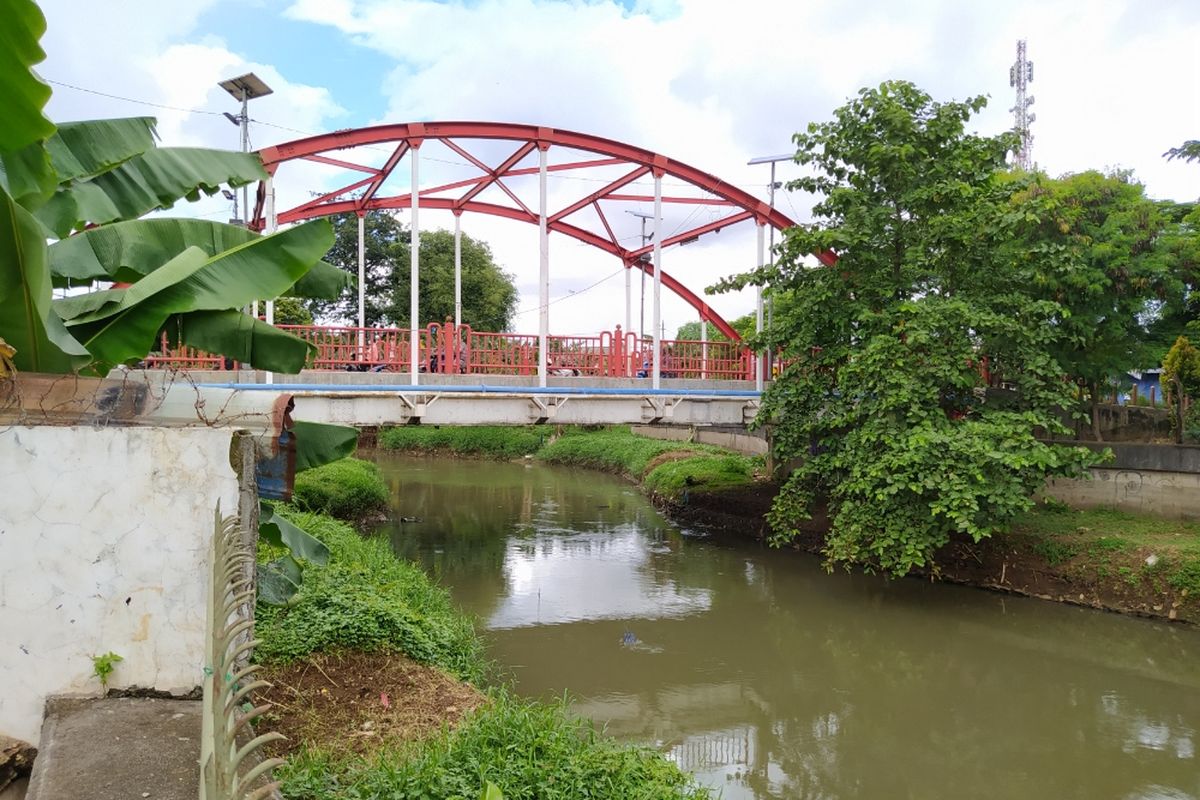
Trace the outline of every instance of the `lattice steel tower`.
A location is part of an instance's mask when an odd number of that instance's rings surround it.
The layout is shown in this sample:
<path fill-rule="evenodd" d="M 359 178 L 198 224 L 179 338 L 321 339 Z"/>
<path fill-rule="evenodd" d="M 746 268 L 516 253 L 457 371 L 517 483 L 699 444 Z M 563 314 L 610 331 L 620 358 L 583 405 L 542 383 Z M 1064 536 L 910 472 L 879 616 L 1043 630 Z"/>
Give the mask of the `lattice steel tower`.
<path fill-rule="evenodd" d="M 1015 87 L 1016 93 L 1016 101 L 1014 107 L 1010 110 L 1014 113 L 1015 129 L 1020 138 L 1020 144 L 1015 156 L 1015 165 L 1026 171 L 1031 171 L 1033 167 L 1031 148 L 1033 137 L 1029 126 L 1036 120 L 1036 115 L 1029 112 L 1029 107 L 1033 105 L 1035 98 L 1027 95 L 1027 84 L 1033 81 L 1033 63 L 1026 58 L 1026 41 L 1022 39 L 1017 42 L 1017 60 L 1010 68 L 1010 86 Z"/>

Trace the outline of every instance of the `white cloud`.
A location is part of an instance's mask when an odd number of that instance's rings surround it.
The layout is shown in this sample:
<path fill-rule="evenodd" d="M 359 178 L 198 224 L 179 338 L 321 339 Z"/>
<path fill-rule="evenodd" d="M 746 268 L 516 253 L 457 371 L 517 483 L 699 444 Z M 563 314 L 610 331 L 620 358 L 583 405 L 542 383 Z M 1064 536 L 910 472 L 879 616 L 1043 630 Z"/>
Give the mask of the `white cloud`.
<path fill-rule="evenodd" d="M 664 153 L 763 196 L 767 169 L 745 165 L 751 156 L 786 152 L 793 132 L 824 118 L 860 87 L 891 78 L 909 78 L 941 100 L 990 93 L 992 105 L 975 123 L 988 134 L 1010 127 L 1008 71 L 1017 37 L 1026 37 L 1035 67 L 1034 158 L 1051 173 L 1117 166 L 1133 168 L 1154 196 L 1190 199 L 1200 194 L 1200 169 L 1161 159 L 1163 149 L 1200 135 L 1200 106 L 1193 95 L 1200 81 L 1200 7 L 1188 0 L 1136 3 L 1131 0 L 1097 0 L 1083 10 L 1075 0 L 958 3 L 951 0 L 824 2 L 693 0 L 637 2 L 631 10 L 611 0 L 577 3 L 525 0 L 296 0 L 283 14 L 326 27 L 329 34 L 383 55 L 395 64 L 387 74 L 362 76 L 362 82 L 382 84 L 388 104 L 379 121 L 470 119 L 535 123 L 606 136 Z M 82 16 L 64 0 L 46 3 L 49 20 L 47 77 L 180 107 L 231 111 L 232 102 L 212 84 L 219 78 L 254 68 L 276 88 L 276 95 L 253 103 L 253 117 L 309 132 L 335 127 L 340 109 L 328 88 L 298 85 L 251 53 L 232 53 L 216 32 L 196 29 L 216 0 L 180 4 L 124 0 L 112 14 Z M 665 268 L 696 290 L 754 262 L 754 228 L 745 225 L 665 253 Z M 486 240 L 523 288 L 536 289 L 537 243 L 535 226 L 468 215 L 463 229 Z M 624 320 L 624 281 L 619 277 L 554 305 L 551 325 L 562 332 L 591 332 Z M 618 268 L 615 259 L 557 235 L 552 237 L 553 297 L 577 291 Z M 157 111 L 166 142 L 235 146 L 236 133 L 223 118 Z M 91 96 L 59 89 L 51 108 L 58 118 L 142 112 Z M 310 191 L 333 188 L 329 169 L 290 166 L 280 205 L 304 201 Z M 423 185 L 469 173 L 429 145 L 422 168 Z M 752 308 L 752 294 L 716 297 L 712 305 L 731 318 Z M 550 180 L 553 201 L 561 204 L 590 185 L 560 177 Z M 682 302 L 664 301 L 668 332 L 695 315 Z M 807 216 L 805 198 L 781 193 L 777 204 L 788 214 Z M 693 221 L 709 218 L 710 208 L 669 212 L 664 227 L 673 231 L 690 211 Z M 638 220 L 618 212 L 611 221 L 620 237 L 637 237 Z M 255 146 L 299 135 L 259 125 L 255 130 Z M 450 215 L 426 212 L 423 227 L 452 227 Z M 475 149 L 492 164 L 504 157 L 507 145 Z M 537 196 L 528 180 L 512 186 L 531 205 Z M 389 189 L 405 192 L 407 170 L 403 166 Z M 517 319 L 522 331 L 536 328 L 536 312 Z M 536 306 L 536 290 L 523 292 L 522 306 Z M 796 167 L 782 163 L 779 178 L 794 177 Z"/>

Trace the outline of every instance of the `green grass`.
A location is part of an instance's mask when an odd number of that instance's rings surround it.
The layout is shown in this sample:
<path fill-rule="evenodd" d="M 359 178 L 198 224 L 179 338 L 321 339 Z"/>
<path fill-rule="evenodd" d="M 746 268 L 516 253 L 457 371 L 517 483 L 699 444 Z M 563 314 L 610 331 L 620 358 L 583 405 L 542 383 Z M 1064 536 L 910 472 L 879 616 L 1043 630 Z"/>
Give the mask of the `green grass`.
<path fill-rule="evenodd" d="M 422 426 L 387 427 L 378 433 L 378 447 L 385 449 L 430 453 L 435 452 L 448 452 L 456 455 L 506 459 L 516 458 L 534 453 L 542 446 L 549 432 L 548 428 L 491 426 Z"/>
<path fill-rule="evenodd" d="M 618 743 L 570 714 L 566 703 L 520 700 L 499 687 L 489 692 L 490 700 L 456 728 L 402 749 L 381 752 L 371 759 L 327 751 L 306 750 L 292 757 L 276 771 L 288 800 L 476 798 L 489 781 L 500 787 L 506 800 L 624 799 L 629 798 L 703 800 L 712 796 L 662 755 L 650 749 Z M 347 525 L 330 517 L 281 506 L 279 512 L 321 540 L 331 549 L 327 566 L 308 565 L 294 606 L 257 605 L 257 661 L 284 664 L 314 653 L 351 649 L 365 651 L 397 651 L 479 685 L 489 673 L 482 642 L 468 617 L 453 607 L 448 592 L 433 583 L 416 565 L 395 558 L 386 540 L 361 536 Z M 262 543 L 258 560 L 265 561 L 279 554 Z"/>
<path fill-rule="evenodd" d="M 490 781 L 500 788 L 506 800 L 641 800 L 676 799 L 701 800 L 713 794 L 695 785 L 691 778 L 655 751 L 616 743 L 587 723 L 570 716 L 566 702 L 548 703 L 520 700 L 500 690 L 492 692 L 491 702 L 480 708 L 457 728 L 403 751 L 381 753 L 374 761 L 344 760 L 328 752 L 303 752 L 277 771 L 285 797 L 295 800 L 329 800 L 381 798 L 392 800 L 423 800 L 427 798 L 477 798 Z"/>
<path fill-rule="evenodd" d="M 307 565 L 303 583 L 292 607 L 257 605 L 257 634 L 261 640 L 254 657 L 265 663 L 287 663 L 314 652 L 353 649 L 364 651 L 399 651 L 420 662 L 436 666 L 464 680 L 480 681 L 487 669 L 482 642 L 474 630 L 473 620 L 454 607 L 447 591 L 430 580 L 417 565 L 395 558 L 387 539 L 362 537 L 347 525 L 324 515 L 306 513 L 283 507 L 280 512 L 330 547 L 330 562 L 325 566 Z M 260 561 L 273 555 L 265 547 L 260 552 Z"/>
<path fill-rule="evenodd" d="M 672 501 L 680 499 L 688 493 L 718 492 L 752 483 L 758 460 L 739 455 L 714 446 L 687 442 L 658 440 L 633 434 L 627 427 L 614 427 L 594 432 L 572 432 L 557 439 L 539 451 L 538 457 L 548 463 L 597 469 L 620 474 L 640 481 L 649 492 Z M 688 455 L 659 463 L 651 467 L 655 460 L 668 453 Z"/>
<path fill-rule="evenodd" d="M 681 498 L 692 492 L 718 492 L 747 485 L 754 481 L 755 460 L 744 456 L 732 454 L 716 455 L 703 454 L 675 461 L 670 461 L 656 466 L 644 479 L 644 486 L 654 494 L 673 499 Z"/>
<path fill-rule="evenodd" d="M 1010 530 L 1015 534 L 1030 537 L 1032 549 L 1053 565 L 1080 558 L 1094 569 L 1104 568 L 1106 574 L 1114 561 L 1139 560 L 1151 552 L 1158 561 L 1152 566 L 1142 564 L 1136 573 L 1127 565 L 1117 566 L 1116 573 L 1133 586 L 1141 576 L 1157 584 L 1161 579 L 1177 590 L 1187 590 L 1189 596 L 1200 595 L 1200 523 L 1133 514 L 1112 509 L 1066 510 L 1052 503 L 1049 507 L 1038 507 L 1020 516 Z"/>
<path fill-rule="evenodd" d="M 416 452 L 448 452 L 456 455 L 511 458 L 534 454 L 541 460 L 551 464 L 595 469 L 625 476 L 642 483 L 650 493 L 675 502 L 691 494 L 727 490 L 752 483 L 759 460 L 732 453 L 711 445 L 653 439 L 632 433 L 628 426 L 593 429 L 574 427 L 563 428 L 479 426 L 444 427 L 405 426 L 383 429 L 378 436 L 379 446 L 386 449 Z M 687 455 L 651 466 L 660 457 L 667 453 Z M 558 436 L 549 441 L 552 430 Z"/>
<path fill-rule="evenodd" d="M 339 519 L 350 521 L 362 520 L 386 511 L 389 495 L 379 469 L 374 463 L 351 457 L 300 472 L 295 475 L 292 504 L 300 510 L 331 515 Z"/>

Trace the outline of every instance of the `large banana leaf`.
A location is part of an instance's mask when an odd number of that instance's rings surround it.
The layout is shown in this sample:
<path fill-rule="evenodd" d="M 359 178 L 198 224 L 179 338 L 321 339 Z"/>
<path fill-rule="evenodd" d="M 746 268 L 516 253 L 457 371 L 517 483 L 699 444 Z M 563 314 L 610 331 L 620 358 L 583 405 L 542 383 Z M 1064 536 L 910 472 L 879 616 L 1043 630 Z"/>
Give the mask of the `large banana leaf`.
<path fill-rule="evenodd" d="M 45 54 L 38 42 L 46 28 L 45 18 L 33 0 L 5 0 L 0 17 L 0 113 L 3 120 L 0 124 L 0 152 L 16 151 L 51 135 L 56 127 L 41 112 L 51 94 L 49 86 L 38 80 L 31 67 L 45 59 Z"/>
<path fill-rule="evenodd" d="M 47 249 L 41 227 L 32 216 L 6 193 L 0 189 L 0 337 L 17 350 L 12 362 L 21 370 L 43 372 L 68 372 L 87 357 L 87 352 L 67 331 L 51 304 L 52 290 L 47 260 Z"/>
<path fill-rule="evenodd" d="M 154 148 L 154 141 L 156 120 L 151 117 L 135 117 L 71 122 L 59 124 L 56 133 L 45 142 L 59 183 L 98 175 Z"/>
<path fill-rule="evenodd" d="M 38 142 L 12 153 L 0 153 L 0 186 L 6 187 L 16 200 L 32 212 L 47 202 L 62 184 L 100 174 L 154 147 L 154 118 L 133 118 L 63 123 L 44 143 Z"/>
<path fill-rule="evenodd" d="M 36 142 L 18 150 L 9 152 L 0 151 L 0 187 L 6 191 L 20 204 L 28 209 L 36 209 L 52 196 L 58 183 L 57 177 L 51 165 L 49 154 L 42 142 Z"/>
<path fill-rule="evenodd" d="M 338 460 L 352 455 L 357 445 L 359 432 L 356 428 L 345 426 L 299 421 L 295 421 L 293 429 L 296 441 L 296 455 L 295 470 L 298 472 Z"/>
<path fill-rule="evenodd" d="M 171 218 L 119 222 L 90 229 L 50 245 L 50 266 L 56 285 L 84 285 L 96 280 L 133 282 L 150 273 L 174 256 L 191 246 L 199 247 L 211 256 L 259 238 L 259 234 L 241 227 L 207 220 Z M 332 299 L 338 297 L 351 280 L 350 274 L 325 262 L 319 262 L 285 293 L 293 296 Z"/>
<path fill-rule="evenodd" d="M 236 310 L 217 310 L 213 311 L 197 311 L 173 317 L 166 325 L 169 340 L 174 344 L 183 343 L 209 353 L 222 355 L 255 368 L 291 374 L 300 372 L 315 347 L 296 336 Z"/>
<path fill-rule="evenodd" d="M 334 242 L 331 224 L 324 220 L 287 229 L 271 236 L 262 237 L 212 257 L 193 246 L 125 290 L 114 290 L 110 300 L 97 308 L 75 316 L 69 322 L 69 328 L 97 360 L 96 369 L 101 372 L 116 364 L 143 356 L 154 347 L 155 338 L 171 316 L 198 311 L 219 311 L 240 308 L 259 298 L 279 296 L 311 268 Z"/>
<path fill-rule="evenodd" d="M 169 208 L 179 199 L 197 200 L 202 194 L 213 195 L 224 184 L 234 187 L 267 177 L 258 155 L 198 148 L 161 148 L 149 150 L 92 179 L 61 187 L 37 213 L 38 219 L 60 238 L 88 223 L 99 225 L 120 220 L 133 220 L 153 210 Z"/>

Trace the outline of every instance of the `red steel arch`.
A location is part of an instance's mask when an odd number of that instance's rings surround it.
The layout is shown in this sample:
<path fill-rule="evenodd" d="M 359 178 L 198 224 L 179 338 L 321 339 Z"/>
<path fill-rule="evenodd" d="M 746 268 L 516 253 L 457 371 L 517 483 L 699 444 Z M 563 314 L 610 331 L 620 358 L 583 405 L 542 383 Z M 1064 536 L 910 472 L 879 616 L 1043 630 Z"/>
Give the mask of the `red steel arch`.
<path fill-rule="evenodd" d="M 533 125 L 483 122 L 424 122 L 342 130 L 283 143 L 258 151 L 269 174 L 274 175 L 281 163 L 303 159 L 366 175 L 333 191 L 277 214 L 279 224 L 351 212 L 361 214 L 374 209 L 403 209 L 412 207 L 412 193 L 382 197 L 377 193 L 404 156 L 427 141 L 437 140 L 481 171 L 477 177 L 418 190 L 421 208 L 479 213 L 539 224 L 539 215 L 528 208 L 504 183 L 506 177 L 538 175 L 538 167 L 517 167 L 521 160 L 536 150 L 559 146 L 599 157 L 548 165 L 548 172 L 583 171 L 600 167 L 629 166 L 629 172 L 584 197 L 547 214 L 548 228 L 617 256 L 629 268 L 636 267 L 653 276 L 654 265 L 641 260 L 652 246 L 626 248 L 617 240 L 599 203 L 603 201 L 651 202 L 652 197 L 620 191 L 646 174 L 673 177 L 705 192 L 705 197 L 662 196 L 663 204 L 699 204 L 729 208 L 730 212 L 720 218 L 663 239 L 663 247 L 686 242 L 749 219 L 783 229 L 795 224 L 786 215 L 746 192 L 706 172 L 642 148 L 593 135 Z M 734 342 L 740 339 L 735 330 L 699 296 L 664 270 L 661 281 Z M 498 140 L 516 142 L 515 151 L 493 168 L 469 152 L 462 140 Z M 392 150 L 381 167 L 369 166 L 332 153 L 388 144 Z M 569 221 L 569 217 L 586 208 L 594 209 L 604 227 L 604 235 Z M 514 202 L 512 206 L 475 200 L 480 193 L 494 184 Z M 261 186 L 253 226 L 262 230 L 265 187 Z M 460 189 L 465 190 L 455 198 L 430 196 Z M 820 254 L 820 260 L 828 265 L 836 259 L 832 254 Z M 347 193 L 361 191 L 360 196 L 346 199 Z"/>

